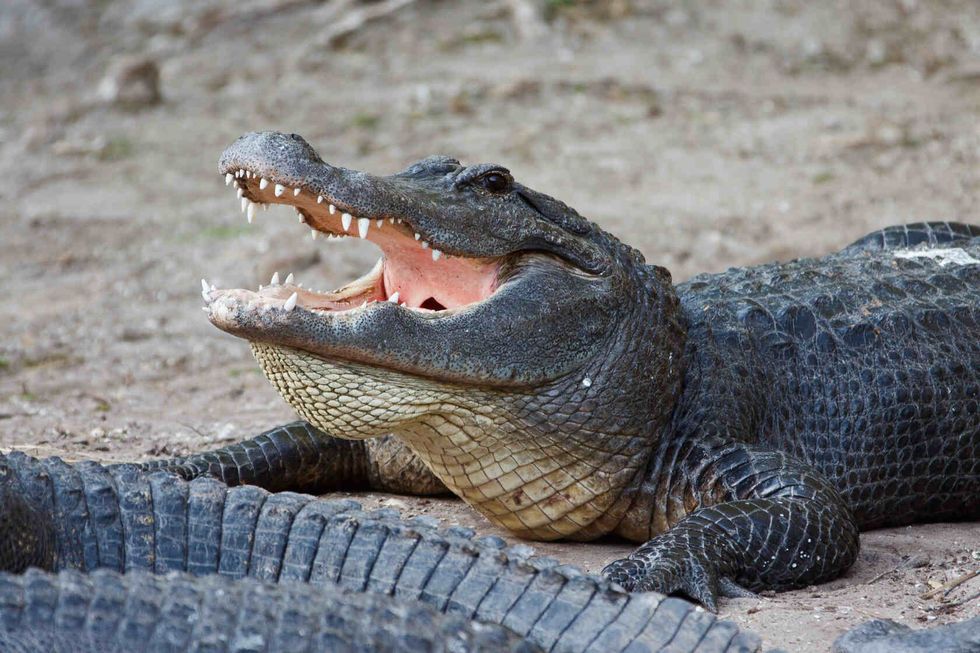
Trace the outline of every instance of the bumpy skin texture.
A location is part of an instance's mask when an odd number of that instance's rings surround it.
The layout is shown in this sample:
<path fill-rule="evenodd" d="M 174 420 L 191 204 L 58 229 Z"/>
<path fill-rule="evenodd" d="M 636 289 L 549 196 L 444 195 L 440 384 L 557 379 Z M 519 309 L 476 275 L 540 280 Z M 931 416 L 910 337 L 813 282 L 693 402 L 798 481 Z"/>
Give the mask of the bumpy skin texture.
<path fill-rule="evenodd" d="M 802 260 L 697 277 L 678 287 L 687 327 L 685 388 L 674 414 L 670 437 L 662 439 L 647 471 L 643 491 L 622 528 L 656 537 L 632 555 L 606 569 L 609 577 L 633 588 L 680 589 L 710 604 L 710 587 L 723 576 L 751 589 L 796 587 L 831 579 L 851 564 L 857 552 L 857 531 L 924 520 L 977 519 L 980 506 L 980 263 L 953 263 L 907 246 L 938 231 L 925 225 L 872 234 L 844 252 L 817 260 Z M 957 225 L 939 234 L 968 258 L 980 259 L 980 241 L 974 228 Z"/>
<path fill-rule="evenodd" d="M 323 500 L 288 492 L 273 494 L 253 486 L 230 488 L 211 477 L 188 482 L 165 471 L 145 472 L 129 464 L 108 468 L 89 462 L 70 465 L 56 458 L 37 460 L 17 453 L 0 458 L 0 470 L 9 480 L 0 499 L 0 553 L 0 569 L 21 569 L 28 558 L 37 564 L 35 552 L 18 545 L 23 531 L 47 533 L 53 554 L 40 565 L 47 570 L 185 572 L 199 576 L 218 574 L 234 579 L 333 586 L 391 596 L 409 604 L 420 602 L 448 615 L 502 626 L 547 651 L 699 650 L 709 652 L 757 650 L 759 639 L 681 600 L 650 594 L 626 595 L 603 581 L 547 558 L 534 558 L 527 546 L 508 547 L 497 537 L 474 539 L 472 531 L 454 526 L 441 532 L 430 519 L 402 521 L 391 511 L 362 512 L 354 501 Z M 165 596 L 186 585 L 207 595 L 218 581 L 181 578 L 151 581 Z M 293 603 L 287 590 L 268 589 L 270 615 Z M 31 521 L 23 522 L 22 513 L 6 514 L 11 498 L 21 498 L 33 508 Z M 201 624 L 213 624 L 223 637 L 230 637 L 235 628 L 206 615 Z M 90 581 L 98 591 L 111 592 L 115 577 L 101 576 Z M 228 600 L 230 609 L 247 611 L 264 603 L 252 599 L 243 604 Z M 386 629 L 396 636 L 416 633 L 397 623 Z M 0 625 L 4 609 L 0 602 Z"/>
<path fill-rule="evenodd" d="M 542 650 L 502 627 L 443 614 L 425 604 L 401 602 L 387 596 L 293 582 L 273 584 L 250 579 L 233 580 L 219 575 L 200 577 L 175 572 L 165 576 L 136 571 L 125 574 L 102 569 L 86 575 L 70 569 L 54 575 L 33 569 L 20 576 L 0 574 L 0 650 L 9 653 L 151 653 L 231 653 L 238 650 L 254 653 L 354 653 L 418 651 L 434 653 L 495 652 L 534 653 Z"/>

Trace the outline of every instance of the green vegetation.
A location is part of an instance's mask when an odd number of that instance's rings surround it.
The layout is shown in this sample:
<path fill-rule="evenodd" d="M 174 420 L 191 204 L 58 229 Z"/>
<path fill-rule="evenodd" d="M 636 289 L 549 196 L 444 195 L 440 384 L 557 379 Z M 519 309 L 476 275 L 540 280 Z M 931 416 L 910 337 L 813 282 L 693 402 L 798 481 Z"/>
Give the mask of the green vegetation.
<path fill-rule="evenodd" d="M 135 145 L 128 137 L 121 135 L 114 135 L 109 137 L 104 146 L 99 151 L 97 155 L 98 159 L 102 161 L 116 161 L 126 159 L 131 157 L 135 150 Z"/>
<path fill-rule="evenodd" d="M 352 126 L 363 129 L 372 129 L 378 126 L 381 119 L 379 115 L 364 112 L 360 112 L 355 114 L 351 121 Z"/>

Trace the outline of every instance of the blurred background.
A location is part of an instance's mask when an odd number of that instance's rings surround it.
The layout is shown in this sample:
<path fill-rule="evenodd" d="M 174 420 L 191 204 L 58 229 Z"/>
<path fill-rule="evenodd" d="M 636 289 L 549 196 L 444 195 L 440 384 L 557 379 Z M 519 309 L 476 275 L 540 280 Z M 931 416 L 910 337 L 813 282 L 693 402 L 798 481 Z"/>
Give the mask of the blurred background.
<path fill-rule="evenodd" d="M 521 182 L 562 199 L 683 279 L 703 271 L 829 252 L 880 226 L 924 219 L 980 220 L 980 3 L 975 0 L 713 0 L 678 2 L 659 0 L 374 0 L 2 0 L 0 12 L 0 446 L 113 460 L 186 452 L 243 437 L 293 416 L 259 373 L 244 343 L 211 328 L 200 309 L 200 277 L 222 286 L 256 287 L 278 270 L 315 287 L 334 287 L 369 268 L 378 253 L 369 243 L 312 241 L 290 211 L 271 209 L 249 227 L 215 168 L 220 151 L 242 132 L 269 129 L 300 133 L 331 163 L 388 174 L 429 153 L 451 154 L 469 163 L 490 161 L 507 165 Z"/>

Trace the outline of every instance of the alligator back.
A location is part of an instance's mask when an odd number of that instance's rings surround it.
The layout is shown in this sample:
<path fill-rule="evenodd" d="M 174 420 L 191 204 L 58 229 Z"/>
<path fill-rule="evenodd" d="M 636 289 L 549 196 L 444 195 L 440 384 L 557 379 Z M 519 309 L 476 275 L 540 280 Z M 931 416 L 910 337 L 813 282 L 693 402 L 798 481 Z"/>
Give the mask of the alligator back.
<path fill-rule="evenodd" d="M 980 328 L 980 242 L 975 227 L 959 226 L 933 239 L 937 232 L 894 228 L 878 232 L 833 255 L 699 276 L 678 287 L 689 328 L 687 385 L 676 417 L 679 431 L 714 429 L 742 440 L 767 445 L 809 462 L 838 486 L 863 529 L 915 521 L 977 518 L 980 514 Z"/>

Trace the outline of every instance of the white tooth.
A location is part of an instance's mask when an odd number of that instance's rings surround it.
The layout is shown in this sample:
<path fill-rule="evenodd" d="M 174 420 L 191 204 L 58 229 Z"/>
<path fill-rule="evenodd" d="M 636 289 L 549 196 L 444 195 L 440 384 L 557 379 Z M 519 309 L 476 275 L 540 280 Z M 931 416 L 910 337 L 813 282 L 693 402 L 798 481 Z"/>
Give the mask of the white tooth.
<path fill-rule="evenodd" d="M 286 278 L 284 283 L 287 285 L 292 283 L 294 279 L 294 277 L 293 273 L 289 273 Z"/>
<path fill-rule="evenodd" d="M 310 230 L 311 234 L 311 238 L 312 240 L 316 240 L 317 236 L 317 231 L 313 229 Z"/>
<path fill-rule="evenodd" d="M 398 304 L 399 292 L 396 291 L 396 292 L 391 295 L 388 299 L 389 302 Z"/>
<path fill-rule="evenodd" d="M 264 286 L 261 284 L 259 284 L 258 289 L 261 292 L 263 290 Z"/>
<path fill-rule="evenodd" d="M 274 193 L 276 197 L 280 197 L 284 194 L 285 190 L 284 186 L 280 185 L 281 184 L 276 184 L 274 189 Z"/>
<path fill-rule="evenodd" d="M 377 228 L 381 228 L 383 226 L 384 222 L 384 220 L 383 219 L 379 219 L 377 220 L 376 221 L 376 226 Z"/>
<path fill-rule="evenodd" d="M 395 223 L 395 219 L 393 218 L 389 218 L 389 222 L 390 224 L 394 224 Z"/>
<path fill-rule="evenodd" d="M 420 239 L 420 235 L 419 233 L 415 233 L 414 236 L 416 241 L 418 241 Z"/>
<path fill-rule="evenodd" d="M 421 244 L 422 248 L 424 249 L 428 248 L 429 245 L 428 242 L 424 241 Z"/>
<path fill-rule="evenodd" d="M 342 213 L 341 217 L 343 229 L 348 232 L 351 225 L 352 220 L 352 216 L 348 213 Z M 333 213 L 333 211 L 330 212 Z"/>
<path fill-rule="evenodd" d="M 366 218 L 360 218 L 357 220 L 358 226 L 358 231 L 360 239 L 364 239 L 368 233 L 370 224 L 370 219 Z"/>
<path fill-rule="evenodd" d="M 275 271 L 271 278 L 270 285 L 278 285 L 280 282 L 278 271 Z"/>
<path fill-rule="evenodd" d="M 230 173 L 226 173 L 225 177 L 225 181 L 226 185 L 230 185 L 234 178 L 232 174 Z"/>
<path fill-rule="evenodd" d="M 397 223 L 400 224 L 404 221 L 403 220 L 399 218 L 398 220 L 397 218 Z"/>
<path fill-rule="evenodd" d="M 322 196 L 318 194 L 317 199 L 317 204 L 322 204 L 322 203 L 324 200 Z"/>
<path fill-rule="evenodd" d="M 293 192 L 294 197 L 299 196 L 301 192 L 301 189 L 299 188 L 295 188 Z"/>
<path fill-rule="evenodd" d="M 247 220 L 250 225 L 253 222 L 255 214 L 256 208 L 256 203 L 249 203 L 247 210 Z"/>
<path fill-rule="evenodd" d="M 203 311 L 208 312 L 210 311 L 210 308 L 206 306 L 202 307 L 201 307 Z"/>
<path fill-rule="evenodd" d="M 432 261 L 436 261 L 441 257 L 442 253 L 441 251 L 437 249 L 433 249 L 432 252 Z"/>
<path fill-rule="evenodd" d="M 245 212 L 250 202 L 248 199 L 243 197 L 242 199 L 241 197 L 241 208 L 242 212 Z"/>
<path fill-rule="evenodd" d="M 296 292 L 293 292 L 283 305 L 283 309 L 287 312 L 292 311 L 295 307 L 297 302 L 298 296 Z"/>
<path fill-rule="evenodd" d="M 211 291 L 215 291 L 216 290 L 216 286 L 213 284 L 211 284 L 210 289 Z"/>
<path fill-rule="evenodd" d="M 263 178 L 260 179 L 259 186 L 260 190 L 264 190 L 268 185 L 269 183 L 267 179 L 263 177 Z"/>
<path fill-rule="evenodd" d="M 305 216 L 301 213 L 298 212 L 297 214 L 298 222 L 301 223 L 305 222 Z"/>
<path fill-rule="evenodd" d="M 295 285 L 299 288 L 302 288 L 303 283 L 298 283 Z"/>
<path fill-rule="evenodd" d="M 362 303 L 361 308 L 362 308 L 366 306 L 368 302 L 366 300 Z M 205 309 L 206 310 L 207 310 L 206 306 Z"/>
<path fill-rule="evenodd" d="M 206 294 L 209 290 L 209 286 L 205 279 L 202 278 L 201 281 L 202 292 Z"/>
<path fill-rule="evenodd" d="M 246 171 L 246 177 L 247 179 L 251 179 L 253 175 L 252 175 L 251 171 Z"/>
<path fill-rule="evenodd" d="M 238 188 L 236 195 L 240 199 L 242 198 L 244 194 L 244 190 L 242 188 Z"/>
<path fill-rule="evenodd" d="M 336 209 L 335 205 L 331 204 L 329 204 L 328 209 L 329 213 L 332 215 L 336 213 Z"/>

